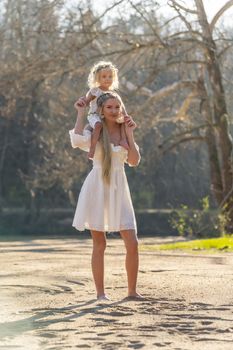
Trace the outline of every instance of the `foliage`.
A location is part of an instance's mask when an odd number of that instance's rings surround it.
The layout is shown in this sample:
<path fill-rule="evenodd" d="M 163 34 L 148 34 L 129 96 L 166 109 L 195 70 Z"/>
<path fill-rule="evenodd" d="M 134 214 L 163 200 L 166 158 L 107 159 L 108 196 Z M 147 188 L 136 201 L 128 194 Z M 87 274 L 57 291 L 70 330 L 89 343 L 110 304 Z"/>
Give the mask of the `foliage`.
<path fill-rule="evenodd" d="M 192 210 L 186 205 L 181 205 L 181 208 L 173 211 L 170 218 L 171 227 L 177 231 L 180 236 L 191 238 L 195 237 L 218 236 L 222 236 L 226 234 L 226 228 L 229 221 L 228 214 L 221 210 L 214 210 L 210 209 L 209 199 L 208 195 L 201 200 L 201 210 Z"/>
<path fill-rule="evenodd" d="M 158 250 L 185 250 L 202 251 L 204 250 L 209 252 L 219 250 L 217 251 L 232 252 L 233 250 L 233 235 L 228 235 L 230 236 L 223 236 L 225 237 L 207 239 L 197 240 L 193 240 L 189 241 L 172 243 L 156 245 L 144 245 L 140 246 L 140 249 L 145 250 L 157 251 Z"/>

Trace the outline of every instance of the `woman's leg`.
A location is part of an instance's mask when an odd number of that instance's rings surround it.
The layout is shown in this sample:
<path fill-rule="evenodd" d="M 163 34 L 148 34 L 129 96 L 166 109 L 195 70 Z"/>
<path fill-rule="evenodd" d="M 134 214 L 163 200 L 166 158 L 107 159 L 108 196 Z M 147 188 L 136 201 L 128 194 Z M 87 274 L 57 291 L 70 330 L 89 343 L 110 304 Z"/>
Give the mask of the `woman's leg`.
<path fill-rule="evenodd" d="M 104 232 L 96 231 L 91 231 L 91 232 L 93 243 L 92 262 L 91 260 L 92 266 L 92 271 L 95 284 L 97 293 L 97 298 L 104 296 L 104 253 L 106 246 L 106 237 Z"/>
<path fill-rule="evenodd" d="M 126 257 L 125 264 L 127 273 L 128 283 L 128 296 L 136 297 L 140 297 L 140 294 L 137 293 L 136 289 L 138 270 L 139 263 L 138 244 L 138 240 L 136 234 L 134 230 L 124 230 L 120 232 L 120 234 L 124 241 L 126 249 Z"/>

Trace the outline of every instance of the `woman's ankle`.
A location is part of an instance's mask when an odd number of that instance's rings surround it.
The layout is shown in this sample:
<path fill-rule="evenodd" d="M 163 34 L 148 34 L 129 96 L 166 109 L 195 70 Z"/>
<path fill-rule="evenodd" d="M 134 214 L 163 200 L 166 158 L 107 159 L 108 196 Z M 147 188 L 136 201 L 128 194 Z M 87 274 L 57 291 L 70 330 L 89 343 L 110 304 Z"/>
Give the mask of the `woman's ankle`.
<path fill-rule="evenodd" d="M 105 294 L 97 295 L 97 300 L 110 300 L 110 298 L 104 293 Z"/>
<path fill-rule="evenodd" d="M 131 290 L 129 291 L 128 292 L 128 296 L 141 296 L 140 293 L 139 293 L 135 290 Z"/>

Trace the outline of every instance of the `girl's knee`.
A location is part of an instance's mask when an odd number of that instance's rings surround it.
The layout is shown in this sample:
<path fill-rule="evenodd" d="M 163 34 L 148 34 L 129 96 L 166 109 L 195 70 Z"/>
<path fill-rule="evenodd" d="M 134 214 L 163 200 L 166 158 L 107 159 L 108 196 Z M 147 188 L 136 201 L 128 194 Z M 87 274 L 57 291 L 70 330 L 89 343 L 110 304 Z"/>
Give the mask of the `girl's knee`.
<path fill-rule="evenodd" d="M 100 122 L 96 122 L 95 126 L 95 130 L 96 130 L 100 131 L 102 128 L 102 123 Z"/>

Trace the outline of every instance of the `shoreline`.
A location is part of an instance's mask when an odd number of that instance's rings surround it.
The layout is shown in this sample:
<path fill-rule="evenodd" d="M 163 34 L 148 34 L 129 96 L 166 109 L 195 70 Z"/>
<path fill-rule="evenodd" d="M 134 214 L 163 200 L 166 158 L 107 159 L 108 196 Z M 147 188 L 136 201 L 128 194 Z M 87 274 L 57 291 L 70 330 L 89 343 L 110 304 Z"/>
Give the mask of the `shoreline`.
<path fill-rule="evenodd" d="M 123 349 L 165 349 L 200 350 L 200 348 L 207 350 L 231 349 L 233 338 L 233 253 L 220 253 L 213 256 L 195 255 L 182 252 L 162 252 L 140 251 L 140 266 L 138 280 L 138 290 L 146 299 L 142 301 L 124 301 L 127 292 L 126 275 L 124 268 L 125 251 L 122 239 L 108 239 L 105 260 L 105 279 L 106 291 L 113 301 L 106 303 L 96 302 L 94 286 L 92 279 L 90 262 L 92 246 L 90 239 L 82 238 L 53 239 L 37 238 L 31 240 L 1 242 L 1 253 L 0 258 L 1 266 L 0 307 L 0 348 L 6 349 L 45 350 L 53 349 L 59 350 L 81 348 L 114 350 Z M 164 238 L 141 237 L 139 241 L 143 244 L 157 243 Z"/>

